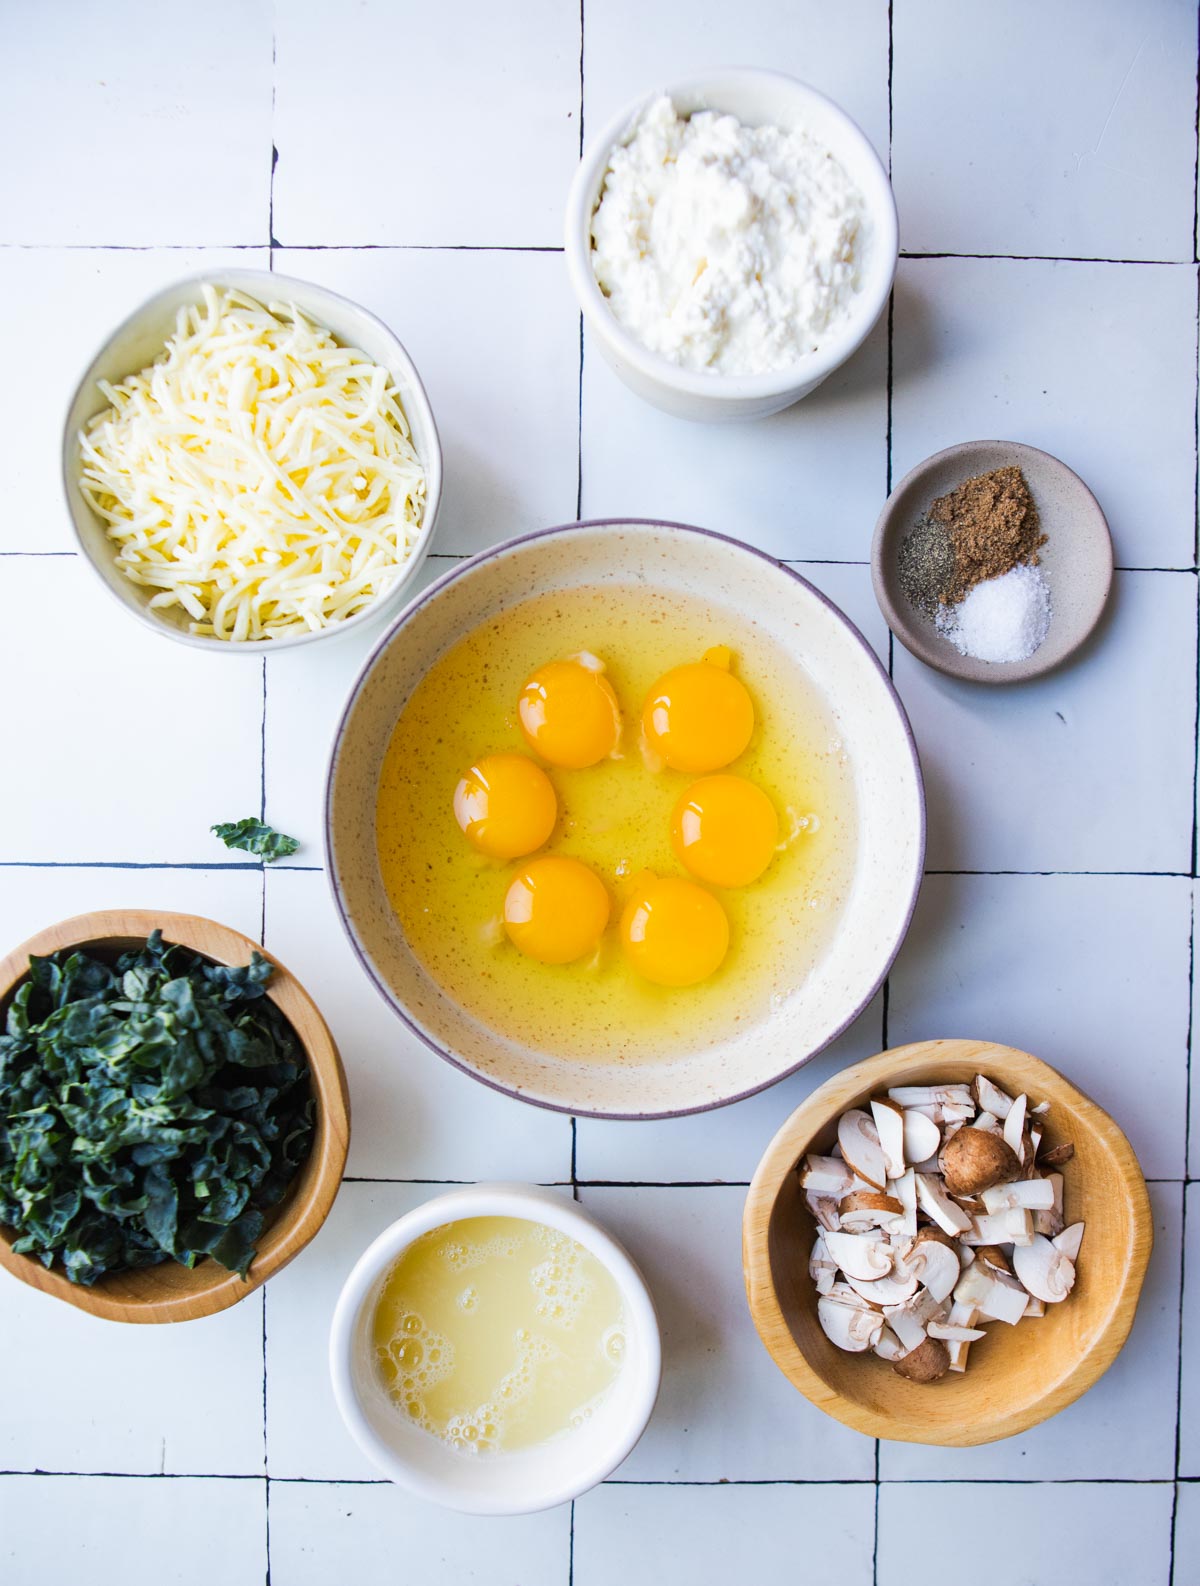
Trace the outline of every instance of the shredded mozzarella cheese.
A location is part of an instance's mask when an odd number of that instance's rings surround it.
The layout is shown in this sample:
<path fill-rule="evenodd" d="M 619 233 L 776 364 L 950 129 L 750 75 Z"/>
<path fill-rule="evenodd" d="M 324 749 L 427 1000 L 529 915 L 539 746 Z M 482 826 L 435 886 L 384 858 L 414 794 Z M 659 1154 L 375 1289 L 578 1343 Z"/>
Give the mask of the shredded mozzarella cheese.
<path fill-rule="evenodd" d="M 271 639 L 326 628 L 363 610 L 391 586 L 411 553 L 426 505 L 424 473 L 390 374 L 285 303 L 263 305 L 241 292 L 204 286 L 203 304 L 180 309 L 174 334 L 156 363 L 116 385 L 99 382 L 111 406 L 93 419 L 79 437 L 83 461 L 81 489 L 117 547 L 117 565 L 134 583 L 156 590 L 151 608 L 183 608 L 191 633 L 235 641 Z"/>

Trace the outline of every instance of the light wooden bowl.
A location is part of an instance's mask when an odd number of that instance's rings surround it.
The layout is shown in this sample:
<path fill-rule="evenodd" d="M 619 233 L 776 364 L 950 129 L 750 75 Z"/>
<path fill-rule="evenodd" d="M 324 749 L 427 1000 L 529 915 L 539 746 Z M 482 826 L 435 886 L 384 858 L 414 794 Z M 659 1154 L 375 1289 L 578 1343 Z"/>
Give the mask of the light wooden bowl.
<path fill-rule="evenodd" d="M 160 1323 L 190 1320 L 223 1310 L 248 1295 L 301 1251 L 323 1224 L 339 1187 L 348 1147 L 350 1123 L 346 1080 L 336 1045 L 317 1007 L 294 976 L 270 954 L 240 932 L 198 916 L 157 911 L 119 910 L 82 914 L 38 933 L 0 961 L 0 1018 L 28 971 L 28 958 L 75 946 L 116 954 L 143 943 L 153 929 L 161 928 L 164 938 L 224 964 L 245 964 L 256 949 L 277 968 L 266 991 L 296 1032 L 307 1054 L 316 1103 L 313 1145 L 282 1201 L 272 1210 L 246 1280 L 207 1257 L 190 1269 L 174 1261 L 106 1276 L 91 1287 L 71 1283 L 58 1267 L 48 1269 L 32 1257 L 13 1253 L 14 1230 L 0 1226 L 0 1265 L 27 1284 L 103 1319 L 139 1323 Z"/>
<path fill-rule="evenodd" d="M 1109 1116 L 1054 1069 L 1024 1052 L 986 1042 L 944 1039 L 893 1049 L 853 1066 L 823 1085 L 793 1113 L 771 1143 L 751 1183 L 743 1220 L 743 1269 L 752 1318 L 770 1355 L 795 1387 L 827 1414 L 870 1437 L 947 1446 L 972 1446 L 1021 1433 L 1068 1406 L 1097 1381 L 1119 1353 L 1132 1324 L 1154 1236 L 1146 1184 L 1128 1140 Z M 875 1355 L 840 1352 L 824 1335 L 817 1320 L 817 1294 L 807 1269 L 815 1228 L 793 1169 L 807 1151 L 826 1153 L 834 1143 L 837 1118 L 896 1084 L 969 1082 L 979 1072 L 1013 1095 L 1026 1091 L 1032 1103 L 1050 1101 L 1047 1135 L 1051 1143 L 1074 1142 L 1075 1156 L 1063 1169 L 1067 1219 L 1087 1222 L 1074 1292 L 1040 1319 L 1024 1321 L 1014 1328 L 995 1323 L 972 1349 L 967 1370 L 929 1385 L 911 1384 Z"/>

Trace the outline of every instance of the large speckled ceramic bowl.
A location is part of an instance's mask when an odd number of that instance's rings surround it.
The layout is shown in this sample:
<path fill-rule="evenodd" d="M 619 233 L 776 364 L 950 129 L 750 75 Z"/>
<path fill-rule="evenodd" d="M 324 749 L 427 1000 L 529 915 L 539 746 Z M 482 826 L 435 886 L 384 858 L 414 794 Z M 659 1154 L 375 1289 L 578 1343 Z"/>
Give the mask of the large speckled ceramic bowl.
<path fill-rule="evenodd" d="M 834 1039 L 866 1006 L 886 974 L 910 922 L 923 866 L 925 826 L 923 788 L 914 742 L 902 707 L 874 653 L 846 617 L 806 581 L 750 547 L 711 532 L 673 524 L 625 520 L 576 524 L 527 535 L 460 565 L 411 603 L 380 642 L 354 685 L 334 740 L 326 797 L 328 868 L 340 916 L 365 970 L 393 1009 L 433 1049 L 484 1082 L 529 1101 L 575 1113 L 630 1118 L 664 1117 L 720 1106 L 771 1084 L 797 1068 Z M 374 812 L 381 765 L 396 719 L 414 687 L 440 655 L 465 633 L 536 591 L 637 583 L 702 598 L 752 624 L 808 674 L 832 714 L 853 770 L 858 808 L 858 850 L 850 896 L 831 941 L 801 989 L 729 1041 L 641 1063 L 589 1061 L 526 1047 L 479 1023 L 443 993 L 414 957 L 386 895 L 377 859 Z"/>

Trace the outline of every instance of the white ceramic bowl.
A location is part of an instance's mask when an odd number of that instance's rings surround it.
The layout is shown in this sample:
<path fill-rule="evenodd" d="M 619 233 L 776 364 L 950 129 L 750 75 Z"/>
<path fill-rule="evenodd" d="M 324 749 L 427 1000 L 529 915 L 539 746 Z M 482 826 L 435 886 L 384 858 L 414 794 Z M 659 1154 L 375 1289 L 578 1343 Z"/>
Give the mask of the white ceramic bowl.
<path fill-rule="evenodd" d="M 865 1007 L 882 981 L 907 930 L 923 869 L 924 799 L 916 751 L 902 706 L 872 649 L 842 613 L 800 576 L 746 545 L 708 531 L 666 523 L 620 520 L 572 525 L 518 538 L 456 567 L 412 602 L 371 654 L 351 693 L 334 740 L 326 797 L 327 864 L 337 907 L 361 964 L 388 1002 L 433 1049 L 485 1082 L 527 1100 L 575 1113 L 634 1118 L 675 1115 L 725 1104 L 779 1080 L 833 1040 Z M 428 977 L 408 946 L 380 879 L 375 834 L 375 802 L 381 763 L 399 712 L 416 684 L 442 652 L 476 626 L 531 595 L 579 586 L 638 584 L 704 598 L 713 609 L 717 632 L 723 609 L 741 626 L 750 619 L 766 641 L 808 674 L 831 712 L 853 769 L 860 822 L 854 884 L 830 944 L 802 989 L 735 1038 L 650 1062 L 586 1060 L 525 1047 L 473 1020 Z"/>
<path fill-rule="evenodd" d="M 437 1196 L 392 1224 L 367 1249 L 347 1279 L 336 1306 L 330 1338 L 330 1366 L 335 1397 L 346 1424 L 365 1453 L 395 1482 L 425 1499 L 461 1511 L 491 1515 L 528 1513 L 569 1501 L 604 1480 L 631 1451 L 647 1425 L 657 1397 L 661 1367 L 661 1343 L 656 1311 L 644 1279 L 626 1252 L 608 1232 L 571 1200 L 545 1189 L 517 1184 L 480 1184 Z M 625 1306 L 626 1358 L 609 1394 L 590 1420 L 566 1438 L 507 1454 L 474 1458 L 455 1453 L 438 1439 L 405 1421 L 385 1392 L 375 1370 L 370 1336 L 374 1308 L 387 1274 L 399 1255 L 421 1235 L 451 1222 L 479 1216 L 506 1216 L 545 1224 L 574 1238 L 599 1260 L 616 1281 Z"/>
<path fill-rule="evenodd" d="M 729 68 L 667 84 L 622 110 L 588 145 L 571 186 L 566 209 L 565 253 L 572 284 L 601 353 L 626 384 L 644 399 L 676 416 L 703 421 L 751 419 L 777 412 L 811 392 L 862 344 L 881 314 L 891 290 L 898 254 L 898 225 L 894 199 L 887 174 L 867 137 L 848 115 L 817 90 L 783 73 L 753 68 Z M 831 150 L 863 194 L 868 227 L 862 283 L 849 317 L 824 339 L 816 351 L 792 367 L 763 375 L 733 376 L 706 370 L 686 370 L 644 347 L 613 315 L 592 268 L 591 221 L 613 148 L 628 138 L 645 107 L 664 92 L 682 115 L 709 109 L 732 114 L 749 126 L 804 127 Z"/>
<path fill-rule="evenodd" d="M 115 330 L 89 364 L 73 395 L 64 427 L 62 465 L 67 504 L 78 545 L 108 591 L 134 616 L 155 632 L 210 653 L 259 655 L 340 637 L 398 612 L 430 546 L 443 486 L 441 449 L 433 413 L 415 366 L 397 337 L 369 311 L 325 288 L 264 270 L 214 270 L 184 279 L 157 292 Z M 425 515 L 407 562 L 389 591 L 356 616 L 321 630 L 275 639 L 236 642 L 188 633 L 186 616 L 178 611 L 151 610 L 148 604 L 154 592 L 132 582 L 118 569 L 115 552 L 103 525 L 80 490 L 79 431 L 109 404 L 96 383 L 103 378 L 114 385 L 151 364 L 162 352 L 182 306 L 201 302 L 204 284 L 244 291 L 262 302 L 290 300 L 343 344 L 354 346 L 392 374 L 410 429 L 412 442 L 426 473 Z"/>

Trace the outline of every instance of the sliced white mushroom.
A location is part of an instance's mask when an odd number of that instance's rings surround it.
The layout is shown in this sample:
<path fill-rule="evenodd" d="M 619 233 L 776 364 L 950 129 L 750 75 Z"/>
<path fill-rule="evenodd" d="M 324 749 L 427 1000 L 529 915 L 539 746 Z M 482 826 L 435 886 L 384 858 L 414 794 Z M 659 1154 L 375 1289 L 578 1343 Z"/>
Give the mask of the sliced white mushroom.
<path fill-rule="evenodd" d="M 1053 1205 L 1049 1211 L 1035 1211 L 1033 1220 L 1035 1232 L 1053 1238 L 1063 1231 L 1064 1226 L 1063 1205 L 1063 1174 L 1056 1172 L 1045 1174 L 1045 1180 L 1051 1184 L 1054 1194 Z"/>
<path fill-rule="evenodd" d="M 1051 1103 L 1046 1099 L 1029 1110 L 1034 1115 L 1043 1118 L 1047 1116 L 1051 1110 Z"/>
<path fill-rule="evenodd" d="M 940 1180 L 933 1175 L 917 1173 L 916 1178 L 918 1205 L 931 1219 L 948 1234 L 955 1235 L 965 1233 L 971 1226 L 971 1218 L 947 1194 Z"/>
<path fill-rule="evenodd" d="M 905 1108 L 920 1106 L 938 1107 L 947 1105 L 970 1108 L 974 1112 L 974 1104 L 969 1086 L 958 1084 L 927 1086 L 904 1086 L 889 1088 L 887 1096 Z"/>
<path fill-rule="evenodd" d="M 1053 1207 L 1055 1198 L 1054 1187 L 1047 1179 L 1034 1178 L 1014 1181 L 994 1186 L 982 1191 L 981 1198 L 988 1213 L 996 1213 L 1015 1208 L 1030 1210 L 1047 1210 Z"/>
<path fill-rule="evenodd" d="M 974 1329 L 978 1314 L 974 1306 L 955 1302 L 951 1307 L 946 1320 L 948 1325 L 970 1329 Z M 950 1370 L 959 1373 L 965 1372 L 970 1345 L 969 1340 L 959 1342 L 949 1342 Z"/>
<path fill-rule="evenodd" d="M 909 1167 L 900 1178 L 888 1182 L 888 1193 L 900 1202 L 904 1213 L 902 1224 L 898 1231 L 910 1238 L 915 1237 L 917 1232 L 917 1199 L 915 1175 L 913 1169 Z"/>
<path fill-rule="evenodd" d="M 1013 1104 L 1012 1099 L 984 1075 L 977 1075 L 973 1087 L 975 1098 L 981 1111 L 991 1113 L 998 1119 L 1002 1120 L 1006 1118 Z"/>
<path fill-rule="evenodd" d="M 886 1307 L 884 1313 L 885 1318 L 907 1352 L 919 1347 L 926 1334 L 927 1323 L 934 1319 L 941 1319 L 946 1313 L 947 1308 L 944 1302 L 939 1303 L 924 1289 L 920 1289 L 916 1294 L 902 1304 L 892 1307 Z"/>
<path fill-rule="evenodd" d="M 914 1295 L 918 1288 L 918 1280 L 915 1274 L 904 1271 L 898 1274 L 894 1267 L 892 1272 L 879 1278 L 864 1280 L 845 1273 L 846 1283 L 871 1305 L 883 1307 L 900 1304 Z"/>
<path fill-rule="evenodd" d="M 822 1234 L 819 1232 L 813 1246 L 809 1261 L 809 1274 L 819 1294 L 828 1294 L 837 1279 L 838 1266 L 830 1255 Z"/>
<path fill-rule="evenodd" d="M 827 1230 L 836 1231 L 840 1228 L 839 1205 L 838 1201 L 832 1198 L 806 1193 L 805 1198 L 807 1206 L 820 1227 Z"/>
<path fill-rule="evenodd" d="M 904 1141 L 904 1111 L 895 1102 L 871 1100 L 871 1110 L 884 1160 L 887 1178 L 892 1179 L 900 1177 L 905 1172 L 906 1164 Z"/>
<path fill-rule="evenodd" d="M 800 1176 L 801 1188 L 814 1195 L 838 1197 L 849 1190 L 852 1182 L 852 1174 L 845 1162 L 832 1156 L 820 1156 L 808 1154 Z"/>
<path fill-rule="evenodd" d="M 818 1320 L 825 1334 L 836 1347 L 848 1352 L 864 1352 L 871 1346 L 882 1330 L 884 1323 L 882 1315 L 867 1308 L 851 1307 L 824 1295 L 818 1302 Z"/>
<path fill-rule="evenodd" d="M 986 1336 L 983 1329 L 955 1325 L 948 1322 L 931 1321 L 926 1328 L 928 1336 L 950 1342 L 970 1343 Z"/>
<path fill-rule="evenodd" d="M 1028 1100 L 1026 1094 L 1021 1094 L 1015 1100 L 1004 1122 L 1003 1138 L 1020 1161 L 1024 1161 L 1023 1150 L 1023 1141 Z"/>
<path fill-rule="evenodd" d="M 1081 1221 L 1068 1226 L 1059 1234 L 1053 1238 L 1052 1242 L 1059 1251 L 1074 1263 L 1077 1260 L 1085 1228 L 1085 1223 Z"/>
<path fill-rule="evenodd" d="M 1037 1318 L 1044 1317 L 1046 1310 L 1045 1302 L 1030 1294 L 1024 1314 L 1024 1318 Z"/>
<path fill-rule="evenodd" d="M 824 1236 L 828 1251 L 846 1276 L 870 1280 L 886 1276 L 892 1270 L 893 1258 L 892 1251 L 880 1235 L 828 1232 Z"/>
<path fill-rule="evenodd" d="M 1075 1270 L 1073 1262 L 1046 1237 L 1036 1234 L 1030 1245 L 1014 1249 L 1013 1262 L 1016 1275 L 1028 1293 L 1048 1303 L 1057 1303 L 1064 1299 L 1074 1286 Z"/>
<path fill-rule="evenodd" d="M 886 1361 L 894 1362 L 902 1358 L 905 1352 L 904 1347 L 890 1327 L 885 1324 L 882 1328 L 873 1346 L 875 1354 Z"/>
<path fill-rule="evenodd" d="M 905 1211 L 902 1203 L 891 1195 L 872 1190 L 855 1192 L 843 1198 L 838 1208 L 841 1229 L 850 1232 L 862 1232 L 872 1229 L 881 1229 L 891 1233 L 903 1233 Z"/>
<path fill-rule="evenodd" d="M 922 1163 L 936 1157 L 941 1144 L 941 1134 L 938 1125 L 925 1114 L 914 1109 L 906 1109 L 903 1114 L 903 1136 L 906 1161 L 911 1164 Z"/>
<path fill-rule="evenodd" d="M 941 1105 L 940 1112 L 940 1118 L 934 1119 L 947 1126 L 969 1122 L 975 1115 L 976 1110 L 973 1103 L 958 1105 L 951 1103 Z"/>
<path fill-rule="evenodd" d="M 919 1236 L 904 1259 L 904 1270 L 917 1278 L 933 1299 L 940 1302 L 949 1298 L 961 1274 L 961 1265 L 956 1249 L 928 1231 Z"/>
<path fill-rule="evenodd" d="M 1028 1245 L 1033 1237 L 1032 1213 L 1015 1207 L 998 1213 L 973 1216 L 970 1230 L 962 1235 L 964 1243 L 976 1245 L 999 1245 L 1011 1243 L 1015 1245 Z"/>
<path fill-rule="evenodd" d="M 846 1161 L 856 1174 L 874 1188 L 882 1191 L 886 1185 L 887 1175 L 878 1132 L 872 1119 L 862 1109 L 854 1108 L 841 1115 L 838 1126 L 838 1141 Z"/>
<path fill-rule="evenodd" d="M 1002 1134 L 1000 1122 L 996 1116 L 988 1110 L 977 1114 L 971 1126 L 984 1132 L 992 1134 Z"/>
<path fill-rule="evenodd" d="M 996 1320 L 1015 1326 L 1024 1314 L 1028 1296 L 1020 1284 L 1002 1273 L 988 1269 L 979 1261 L 964 1271 L 952 1294 L 955 1302 L 975 1306 L 979 1313 Z"/>

